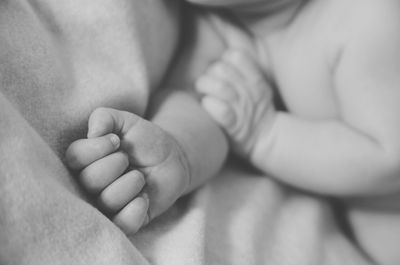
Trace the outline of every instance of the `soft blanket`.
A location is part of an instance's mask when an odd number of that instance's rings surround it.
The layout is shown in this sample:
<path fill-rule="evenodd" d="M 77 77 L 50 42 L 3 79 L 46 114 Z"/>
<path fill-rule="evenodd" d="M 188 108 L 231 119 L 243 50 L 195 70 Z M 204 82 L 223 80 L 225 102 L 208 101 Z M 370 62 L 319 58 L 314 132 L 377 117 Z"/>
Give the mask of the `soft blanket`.
<path fill-rule="evenodd" d="M 179 201 L 174 208 L 157 220 L 131 240 L 151 264 L 228 264 L 232 265 L 269 264 L 277 265 L 370 264 L 338 229 L 329 204 L 322 199 L 301 193 L 279 184 L 267 177 L 233 161 L 223 171 L 220 176 L 191 195 Z"/>
<path fill-rule="evenodd" d="M 0 2 L 0 218 L 0 265 L 49 264 L 161 264 L 189 264 L 292 265 L 369 264 L 365 257 L 339 230 L 328 203 L 322 199 L 293 190 L 275 182 L 270 178 L 234 162 L 229 163 L 214 180 L 178 201 L 176 205 L 138 234 L 128 240 L 109 220 L 86 201 L 71 175 L 61 163 L 64 147 L 73 139 L 83 136 L 88 115 L 94 107 L 105 105 L 112 107 L 139 105 L 146 101 L 148 88 L 158 84 L 166 70 L 177 40 L 177 1 L 151 0 L 71 0 L 67 1 L 45 0 L 15 0 Z M 144 112 L 143 107 L 131 111 Z"/>

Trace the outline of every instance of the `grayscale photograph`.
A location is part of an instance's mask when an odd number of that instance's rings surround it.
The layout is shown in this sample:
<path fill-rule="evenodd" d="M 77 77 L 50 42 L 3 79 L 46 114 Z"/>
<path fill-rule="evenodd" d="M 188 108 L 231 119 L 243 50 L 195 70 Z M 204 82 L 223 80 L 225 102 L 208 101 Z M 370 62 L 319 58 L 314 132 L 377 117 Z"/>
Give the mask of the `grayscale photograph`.
<path fill-rule="evenodd" d="M 400 0 L 21 0 L 0 0 L 0 265 L 400 265 Z"/>

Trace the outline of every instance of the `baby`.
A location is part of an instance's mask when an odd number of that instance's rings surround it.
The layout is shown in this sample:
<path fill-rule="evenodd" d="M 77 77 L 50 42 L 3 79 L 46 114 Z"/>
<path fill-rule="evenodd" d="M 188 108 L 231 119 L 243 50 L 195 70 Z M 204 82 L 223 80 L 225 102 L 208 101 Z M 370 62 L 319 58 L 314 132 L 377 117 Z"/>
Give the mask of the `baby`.
<path fill-rule="evenodd" d="M 190 0 L 194 3 L 226 9 L 252 33 L 257 47 L 252 52 L 235 49 L 228 51 L 199 78 L 196 84 L 197 91 L 203 94 L 202 105 L 225 131 L 237 153 L 248 160 L 257 168 L 292 186 L 322 195 L 341 198 L 348 208 L 348 218 L 358 244 L 377 264 L 400 264 L 400 210 L 397 201 L 400 191 L 400 1 L 384 0 L 312 0 L 308 1 L 296 0 Z M 279 91 L 286 105 L 287 112 L 275 109 L 272 96 Z"/>

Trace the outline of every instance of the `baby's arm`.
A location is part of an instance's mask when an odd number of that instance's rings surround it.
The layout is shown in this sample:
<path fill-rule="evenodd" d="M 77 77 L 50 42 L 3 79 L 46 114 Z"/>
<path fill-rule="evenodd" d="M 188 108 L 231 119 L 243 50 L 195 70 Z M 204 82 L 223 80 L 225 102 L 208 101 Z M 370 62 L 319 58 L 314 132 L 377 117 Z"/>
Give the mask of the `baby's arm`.
<path fill-rule="evenodd" d="M 192 89 L 194 82 L 209 64 L 220 57 L 226 47 L 222 37 L 199 10 L 189 8 L 185 11 L 190 21 L 184 23 L 189 26 L 182 40 L 185 44 L 178 54 L 175 62 L 163 88 L 153 96 L 150 106 L 149 119 L 175 138 L 183 149 L 188 160 L 191 173 L 191 182 L 185 193 L 189 192 L 203 183 L 218 172 L 222 166 L 228 151 L 228 144 L 225 136 L 220 128 L 201 106 Z"/>
<path fill-rule="evenodd" d="M 333 78 L 342 117 L 336 120 L 316 120 L 304 119 L 289 113 L 275 111 L 271 101 L 271 88 L 263 79 L 262 73 L 257 67 L 256 61 L 248 54 L 241 52 L 226 53 L 219 62 L 210 68 L 197 84 L 198 91 L 204 94 L 203 105 L 229 135 L 235 147 L 257 167 L 292 185 L 315 192 L 332 195 L 373 195 L 397 191 L 400 187 L 400 123 L 398 118 L 400 111 L 400 35 L 398 14 L 392 14 L 392 20 L 377 17 L 367 23 L 359 23 L 364 27 L 344 49 L 336 67 Z"/>
<path fill-rule="evenodd" d="M 94 196 L 99 207 L 104 212 L 109 215 L 111 220 L 127 234 L 133 234 L 149 221 L 164 212 L 180 197 L 202 183 L 209 177 L 216 174 L 222 165 L 227 151 L 227 145 L 223 136 L 216 125 L 208 118 L 192 97 L 174 91 L 168 92 L 160 101 L 159 109 L 155 111 L 153 119 L 158 125 L 132 113 L 109 108 L 99 108 L 92 113 L 89 119 L 88 139 L 78 140 L 71 144 L 66 153 L 67 161 L 71 168 L 79 171 L 80 182 L 86 190 Z M 182 115 L 182 108 L 187 114 Z M 198 135 L 205 133 L 204 137 Z"/>
<path fill-rule="evenodd" d="M 160 101 L 155 105 L 157 106 L 151 120 L 172 136 L 179 144 L 184 152 L 189 164 L 190 174 L 190 183 L 184 193 L 187 193 L 202 184 L 211 177 L 216 175 L 221 168 L 226 157 L 228 147 L 226 139 L 222 132 L 211 118 L 207 115 L 193 96 L 182 91 L 176 91 L 172 89 L 159 96 L 167 99 Z"/>
<path fill-rule="evenodd" d="M 218 61 L 227 50 L 236 49 L 251 53 L 254 47 L 251 35 L 229 18 L 212 14 L 203 14 L 200 8 L 191 13 L 191 6 L 184 12 L 192 22 L 184 35 L 183 42 L 189 45 L 179 52 L 178 59 L 167 81 L 167 88 L 158 95 L 153 103 L 152 121 L 175 137 L 187 154 L 192 174 L 192 180 L 188 191 L 202 184 L 219 170 L 227 154 L 227 139 L 215 121 L 202 108 L 197 95 L 193 95 L 192 90 L 196 81 L 213 62 Z"/>
<path fill-rule="evenodd" d="M 278 112 L 266 137 L 261 138 L 254 150 L 252 160 L 257 166 L 271 173 L 284 181 L 302 188 L 326 194 L 341 195 L 368 195 L 385 194 L 399 190 L 400 186 L 400 56 L 400 20 L 398 12 L 394 9 L 376 13 L 358 25 L 361 29 L 355 34 L 341 52 L 333 78 L 341 115 L 340 119 L 324 120 L 325 121 L 304 119 L 288 113 Z"/>

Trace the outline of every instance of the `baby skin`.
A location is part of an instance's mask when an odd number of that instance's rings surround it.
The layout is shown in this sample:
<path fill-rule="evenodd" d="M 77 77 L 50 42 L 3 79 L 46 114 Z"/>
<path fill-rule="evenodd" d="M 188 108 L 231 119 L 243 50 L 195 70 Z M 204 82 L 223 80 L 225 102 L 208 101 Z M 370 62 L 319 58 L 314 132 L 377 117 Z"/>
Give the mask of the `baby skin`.
<path fill-rule="evenodd" d="M 203 95 L 202 102 L 203 106 L 225 131 L 235 152 L 245 158 L 250 158 L 253 152 L 254 148 L 259 142 L 259 137 L 264 137 L 269 130 L 275 114 L 275 109 L 273 103 L 273 92 L 258 64 L 251 54 L 238 50 L 229 50 L 224 53 L 221 59 L 215 63 L 197 80 L 196 85 L 197 91 Z"/>
<path fill-rule="evenodd" d="M 127 234 L 134 234 L 150 220 L 171 206 L 188 188 L 190 180 L 190 173 L 188 161 L 182 149 L 175 139 L 158 126 L 132 113 L 108 108 L 99 108 L 92 113 L 89 119 L 87 139 L 78 140 L 71 144 L 67 151 L 66 156 L 69 166 L 73 169 L 80 171 L 79 179 L 84 188 L 91 194 L 96 196 L 99 208 L 109 215 L 114 223 Z"/>
<path fill-rule="evenodd" d="M 325 196 L 331 196 L 341 199 L 348 209 L 348 218 L 358 244 L 376 264 L 400 264 L 400 257 L 397 247 L 400 243 L 400 208 L 397 204 L 400 192 L 400 16 L 398 1 L 360 1 L 334 0 L 330 1 L 264 0 L 259 1 L 225 0 L 190 0 L 194 3 L 228 9 L 253 35 L 256 48 L 252 51 L 233 49 L 227 52 L 200 77 L 196 84 L 197 91 L 203 95 L 202 105 L 224 130 L 236 152 L 262 171 L 292 186 Z M 275 108 L 272 98 L 273 86 L 278 89 L 289 111 L 280 111 Z"/>

